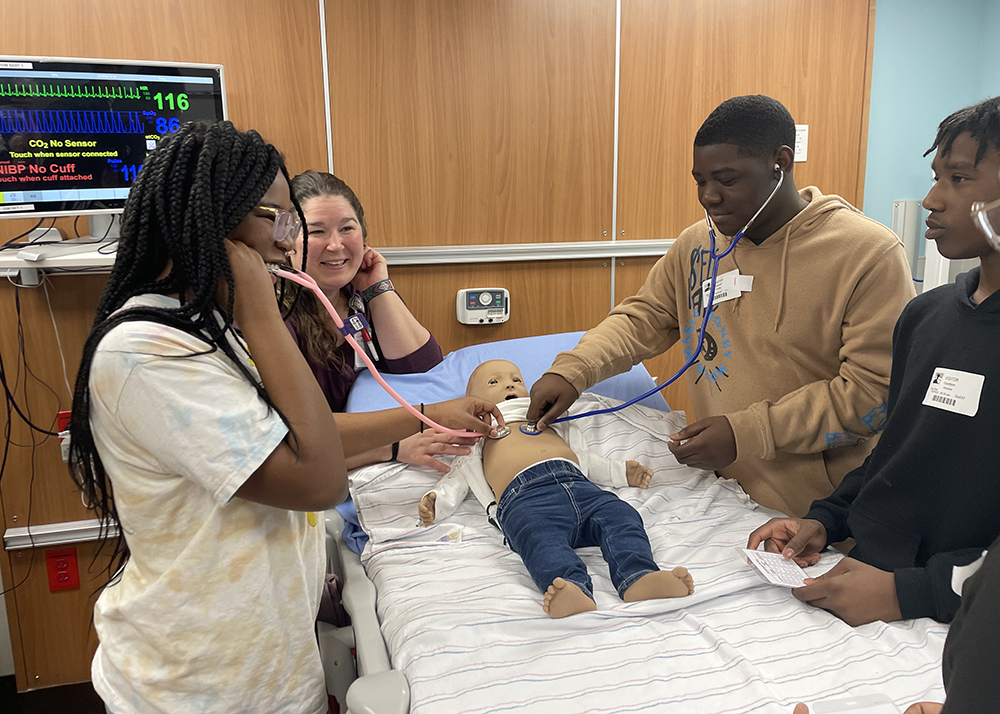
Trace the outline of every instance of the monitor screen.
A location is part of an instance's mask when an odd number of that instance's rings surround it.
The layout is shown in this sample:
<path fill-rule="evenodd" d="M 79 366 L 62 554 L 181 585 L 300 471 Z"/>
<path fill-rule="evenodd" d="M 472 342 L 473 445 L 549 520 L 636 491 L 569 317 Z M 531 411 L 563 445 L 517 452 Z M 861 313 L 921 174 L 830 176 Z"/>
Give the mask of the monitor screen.
<path fill-rule="evenodd" d="M 178 130 L 183 123 L 194 120 L 216 121 L 226 118 L 222 65 L 170 64 L 59 58 L 0 57 L 0 218 L 53 216 L 120 212 L 147 153 L 165 136 Z"/>

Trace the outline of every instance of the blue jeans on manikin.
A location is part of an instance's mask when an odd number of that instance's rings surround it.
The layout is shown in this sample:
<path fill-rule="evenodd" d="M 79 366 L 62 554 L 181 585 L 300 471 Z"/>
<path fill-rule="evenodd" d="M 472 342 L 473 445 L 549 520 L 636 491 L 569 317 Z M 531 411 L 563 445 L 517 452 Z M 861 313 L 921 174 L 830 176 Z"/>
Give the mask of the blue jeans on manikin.
<path fill-rule="evenodd" d="M 574 463 L 560 458 L 535 464 L 517 475 L 502 493 L 497 506 L 496 517 L 512 550 L 519 554 L 537 587 L 544 592 L 557 576 L 572 582 L 593 599 L 592 581 L 583 562 L 573 549 L 580 547 L 599 546 L 608 565 L 612 582 L 620 597 L 637 580 L 647 574 L 658 571 L 641 518 L 633 507 L 589 481 Z"/>

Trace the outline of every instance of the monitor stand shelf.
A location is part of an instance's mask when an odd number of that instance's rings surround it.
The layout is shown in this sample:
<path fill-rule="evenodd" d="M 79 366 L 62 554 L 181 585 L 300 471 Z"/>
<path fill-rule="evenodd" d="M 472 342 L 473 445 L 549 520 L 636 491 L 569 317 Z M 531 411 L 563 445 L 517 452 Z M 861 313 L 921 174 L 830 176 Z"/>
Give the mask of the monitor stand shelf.
<path fill-rule="evenodd" d="M 117 238 L 100 239 L 89 236 L 84 236 L 80 238 L 55 242 L 27 243 L 19 250 L 15 250 L 14 246 L 0 253 L 0 273 L 9 278 L 19 277 L 19 284 L 25 286 L 37 286 L 41 280 L 41 273 L 77 274 L 82 273 L 109 272 L 115 260 L 117 244 Z"/>

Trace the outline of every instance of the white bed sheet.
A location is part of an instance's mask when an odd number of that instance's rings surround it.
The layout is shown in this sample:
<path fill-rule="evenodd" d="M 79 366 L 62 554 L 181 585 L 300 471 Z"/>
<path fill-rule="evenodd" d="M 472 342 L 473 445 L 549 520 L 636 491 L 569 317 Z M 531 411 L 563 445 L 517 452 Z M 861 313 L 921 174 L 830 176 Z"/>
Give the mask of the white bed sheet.
<path fill-rule="evenodd" d="M 763 584 L 737 556 L 751 530 L 771 516 L 747 497 L 735 482 L 676 464 L 663 438 L 683 425 L 683 416 L 635 406 L 614 414 L 585 419 L 580 423 L 594 449 L 611 458 L 634 458 L 655 467 L 651 489 L 623 489 L 617 493 L 641 512 L 660 567 L 687 566 L 696 581 L 696 592 L 688 598 L 625 604 L 617 598 L 598 548 L 579 549 L 594 581 L 598 611 L 552 621 L 541 611 L 541 597 L 518 556 L 510 551 L 471 496 L 448 521 L 426 528 L 417 526 L 416 506 L 420 497 L 439 477 L 432 471 L 400 465 L 377 465 L 353 473 L 351 490 L 363 524 L 371 539 L 361 559 L 378 592 L 378 614 L 392 662 L 409 680 L 412 713 L 549 712 L 790 712 L 792 703 L 855 694 L 886 693 L 902 707 L 921 699 L 942 701 L 941 654 L 947 627 L 926 619 L 851 628 L 830 614 L 795 601 L 788 589 Z M 573 406 L 572 413 L 616 402 L 587 393 Z M 840 556 L 829 553 L 809 572 L 815 576 L 832 566 Z"/>

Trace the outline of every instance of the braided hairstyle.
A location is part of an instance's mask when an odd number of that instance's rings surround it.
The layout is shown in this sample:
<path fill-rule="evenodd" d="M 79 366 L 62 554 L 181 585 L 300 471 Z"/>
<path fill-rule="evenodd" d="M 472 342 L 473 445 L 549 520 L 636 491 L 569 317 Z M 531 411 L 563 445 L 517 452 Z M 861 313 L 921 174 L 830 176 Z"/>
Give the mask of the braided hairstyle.
<path fill-rule="evenodd" d="M 977 165 L 990 146 L 1000 151 L 1000 97 L 993 97 L 952 113 L 940 123 L 933 145 L 924 153 L 925 157 L 940 147 L 943 156 L 949 153 L 956 138 L 963 133 L 969 133 L 979 144 L 975 160 Z"/>
<path fill-rule="evenodd" d="M 346 363 L 335 333 L 331 332 L 328 326 L 328 312 L 314 294 L 295 285 L 291 289 L 290 297 L 283 302 L 296 329 L 301 349 L 311 362 L 339 370 L 343 369 Z M 368 232 L 364 208 L 354 191 L 340 178 L 330 173 L 309 170 L 294 177 L 291 182 L 291 191 L 303 205 L 312 198 L 327 198 L 340 197 L 346 200 L 356 215 L 366 245 Z M 308 231 L 303 233 L 303 246 L 302 269 L 305 273 L 307 267 Z"/>
<path fill-rule="evenodd" d="M 97 310 L 95 322 L 85 344 L 75 387 L 71 420 L 70 473 L 89 507 L 95 510 L 101 525 L 101 549 L 110 538 L 110 529 L 119 521 L 110 481 L 95 444 L 90 421 L 91 409 L 90 374 L 95 352 L 102 338 L 119 324 L 137 320 L 160 323 L 192 335 L 206 344 L 205 355 L 219 350 L 232 361 L 270 407 L 274 408 L 262 385 L 237 356 L 226 334 L 233 331 L 234 282 L 223 240 L 255 206 L 280 172 L 289 179 L 281 154 L 255 131 L 239 132 L 231 122 L 187 123 L 149 154 L 130 191 L 122 217 L 117 257 Z M 130 297 L 151 293 L 179 295 L 180 305 L 174 308 L 140 306 L 120 309 Z M 108 570 L 112 582 L 119 576 L 129 557 L 129 548 L 121 532 L 114 541 Z M 228 284 L 228 304 L 218 305 L 215 295 L 222 279 Z M 302 210 L 293 196 L 293 203 L 304 226 Z"/>

